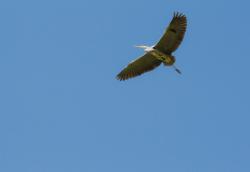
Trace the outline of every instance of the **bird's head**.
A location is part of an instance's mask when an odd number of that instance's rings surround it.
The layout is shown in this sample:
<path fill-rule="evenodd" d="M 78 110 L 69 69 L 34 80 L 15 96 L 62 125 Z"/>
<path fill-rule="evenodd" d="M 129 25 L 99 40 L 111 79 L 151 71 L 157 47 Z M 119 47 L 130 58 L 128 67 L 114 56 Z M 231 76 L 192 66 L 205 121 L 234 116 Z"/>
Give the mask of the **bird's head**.
<path fill-rule="evenodd" d="M 139 48 L 145 49 L 143 50 L 146 52 L 148 52 L 153 50 L 153 47 L 148 46 L 144 45 L 137 45 L 134 47 Z"/>

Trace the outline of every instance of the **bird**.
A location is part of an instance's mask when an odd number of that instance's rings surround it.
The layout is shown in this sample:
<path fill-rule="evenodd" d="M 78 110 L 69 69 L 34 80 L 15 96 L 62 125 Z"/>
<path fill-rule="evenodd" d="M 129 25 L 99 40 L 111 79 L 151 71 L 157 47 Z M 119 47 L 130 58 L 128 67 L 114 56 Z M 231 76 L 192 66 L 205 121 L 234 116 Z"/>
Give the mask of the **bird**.
<path fill-rule="evenodd" d="M 116 77 L 118 80 L 123 81 L 140 75 L 146 72 L 148 72 L 154 69 L 159 66 L 162 62 L 165 66 L 172 66 L 175 70 L 177 73 L 181 74 L 181 72 L 174 64 L 176 60 L 174 55 L 173 57 L 172 53 L 178 48 L 182 41 L 184 37 L 186 31 L 187 25 L 187 18 L 183 13 L 175 12 L 174 11 L 173 17 L 171 21 L 166 29 L 164 34 L 163 35 L 156 45 L 150 46 L 143 45 L 135 46 L 135 47 L 144 49 L 145 54 L 129 63 Z"/>

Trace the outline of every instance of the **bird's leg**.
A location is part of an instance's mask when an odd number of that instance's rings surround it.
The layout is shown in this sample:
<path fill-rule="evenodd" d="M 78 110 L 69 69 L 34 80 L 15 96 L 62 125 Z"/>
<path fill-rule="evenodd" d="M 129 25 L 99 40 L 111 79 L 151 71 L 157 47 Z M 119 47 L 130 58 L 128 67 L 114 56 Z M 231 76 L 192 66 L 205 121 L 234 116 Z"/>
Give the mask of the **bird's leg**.
<path fill-rule="evenodd" d="M 178 74 L 181 74 L 181 72 L 174 64 L 173 67 Z"/>

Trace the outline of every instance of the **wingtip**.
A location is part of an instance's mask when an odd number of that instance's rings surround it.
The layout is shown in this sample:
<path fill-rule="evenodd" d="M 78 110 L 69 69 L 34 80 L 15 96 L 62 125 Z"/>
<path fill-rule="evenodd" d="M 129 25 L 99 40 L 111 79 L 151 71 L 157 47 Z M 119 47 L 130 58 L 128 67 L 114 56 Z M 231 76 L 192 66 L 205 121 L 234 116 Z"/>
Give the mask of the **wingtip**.
<path fill-rule="evenodd" d="M 185 17 L 186 18 L 185 14 L 177 11 L 174 12 L 174 17 Z"/>
<path fill-rule="evenodd" d="M 118 81 L 124 81 L 128 78 L 123 77 L 119 74 L 115 77 Z"/>
<path fill-rule="evenodd" d="M 122 79 L 118 74 L 115 78 L 117 79 L 115 80 L 122 81 Z"/>

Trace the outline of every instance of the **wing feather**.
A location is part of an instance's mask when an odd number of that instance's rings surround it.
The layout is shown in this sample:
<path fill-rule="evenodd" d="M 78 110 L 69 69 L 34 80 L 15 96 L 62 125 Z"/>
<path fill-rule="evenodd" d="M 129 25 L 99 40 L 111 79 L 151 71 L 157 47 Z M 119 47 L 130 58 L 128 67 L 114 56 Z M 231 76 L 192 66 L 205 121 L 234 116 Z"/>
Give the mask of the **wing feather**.
<path fill-rule="evenodd" d="M 117 79 L 120 80 L 126 80 L 130 78 L 138 76 L 144 73 L 152 70 L 157 67 L 161 64 L 161 61 L 157 59 L 152 55 L 150 53 L 146 53 L 141 57 L 133 61 L 117 75 Z"/>
<path fill-rule="evenodd" d="M 176 14 L 175 12 L 173 18 L 161 39 L 160 40 L 156 45 L 155 48 L 167 54 L 171 54 L 173 52 L 178 48 L 182 41 L 184 37 L 186 31 L 187 23 L 187 19 L 185 15 L 177 12 Z"/>

